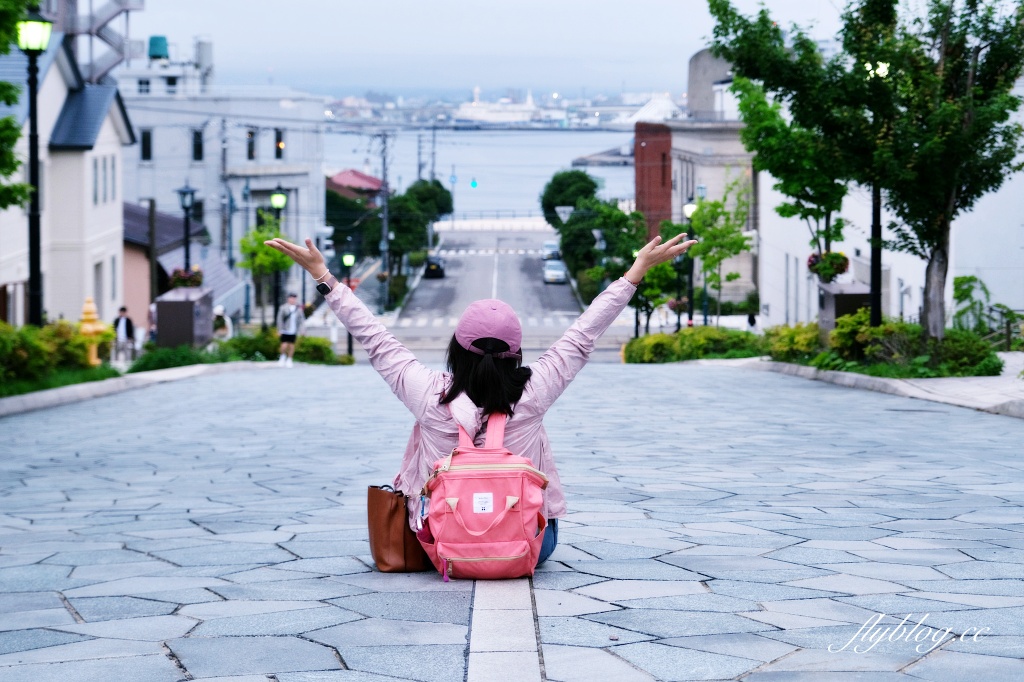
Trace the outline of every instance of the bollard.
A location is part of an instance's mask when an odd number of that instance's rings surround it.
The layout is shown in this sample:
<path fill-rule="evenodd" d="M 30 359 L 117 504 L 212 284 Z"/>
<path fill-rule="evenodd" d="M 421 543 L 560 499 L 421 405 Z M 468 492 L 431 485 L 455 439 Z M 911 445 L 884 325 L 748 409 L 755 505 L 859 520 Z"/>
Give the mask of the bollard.
<path fill-rule="evenodd" d="M 100 321 L 97 314 L 97 310 L 92 297 L 87 297 L 83 306 L 79 329 L 80 333 L 89 339 L 88 348 L 88 361 L 91 366 L 99 366 L 101 362 L 98 356 L 98 345 L 99 341 L 95 338 L 107 329 L 107 325 Z"/>

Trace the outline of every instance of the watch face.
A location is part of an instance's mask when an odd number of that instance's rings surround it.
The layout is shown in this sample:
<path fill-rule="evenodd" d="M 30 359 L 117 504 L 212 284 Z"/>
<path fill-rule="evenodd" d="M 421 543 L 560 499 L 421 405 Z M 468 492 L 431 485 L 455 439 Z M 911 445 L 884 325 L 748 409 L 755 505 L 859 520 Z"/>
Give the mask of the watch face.
<path fill-rule="evenodd" d="M 327 295 L 332 290 L 330 286 L 326 283 L 319 283 L 316 287 L 319 293 L 323 295 Z"/>

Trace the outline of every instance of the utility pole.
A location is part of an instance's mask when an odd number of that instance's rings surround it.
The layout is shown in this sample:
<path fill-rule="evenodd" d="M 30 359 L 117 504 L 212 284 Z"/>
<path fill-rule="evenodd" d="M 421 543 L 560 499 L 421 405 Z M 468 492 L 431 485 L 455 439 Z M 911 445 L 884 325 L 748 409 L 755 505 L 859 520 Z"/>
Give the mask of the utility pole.
<path fill-rule="evenodd" d="M 230 192 L 228 187 L 227 172 L 228 150 L 227 127 L 226 118 L 222 117 L 220 122 L 221 142 L 221 179 L 222 189 L 221 216 L 221 235 L 222 253 L 226 245 L 229 268 L 233 268 L 234 263 L 232 238 L 230 221 L 231 217 Z"/>
<path fill-rule="evenodd" d="M 387 304 L 389 265 L 389 190 L 387 176 L 387 156 L 388 132 L 381 132 L 382 144 L 382 183 L 381 190 L 383 197 L 383 206 L 380 248 L 381 256 L 381 272 L 385 275 L 380 281 L 380 299 L 378 309 L 379 314 L 384 314 Z"/>
<path fill-rule="evenodd" d="M 432 127 L 431 156 L 430 179 L 432 182 L 436 177 L 435 171 L 436 157 L 436 135 L 437 127 L 436 129 L 436 122 Z"/>
<path fill-rule="evenodd" d="M 149 301 L 153 302 L 159 294 L 157 249 L 156 230 L 156 199 L 149 199 L 148 220 L 149 257 L 150 291 Z"/>
<path fill-rule="evenodd" d="M 417 134 L 417 181 L 422 180 L 422 172 L 424 165 L 422 159 L 422 134 Z"/>

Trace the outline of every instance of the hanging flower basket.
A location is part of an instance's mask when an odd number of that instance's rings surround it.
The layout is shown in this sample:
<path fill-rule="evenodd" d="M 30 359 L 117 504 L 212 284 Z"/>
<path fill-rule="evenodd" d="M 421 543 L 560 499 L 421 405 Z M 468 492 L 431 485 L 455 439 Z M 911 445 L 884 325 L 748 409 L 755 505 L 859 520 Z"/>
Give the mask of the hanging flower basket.
<path fill-rule="evenodd" d="M 688 308 L 688 300 L 685 296 L 679 299 L 670 299 L 665 303 L 671 312 L 676 313 L 686 312 Z"/>
<path fill-rule="evenodd" d="M 187 287 L 201 287 L 203 280 L 203 273 L 198 265 L 193 265 L 189 271 L 182 268 L 177 268 L 173 270 L 170 276 L 169 281 L 170 288 Z"/>
<path fill-rule="evenodd" d="M 834 281 L 839 275 L 847 272 L 849 265 L 849 259 L 843 252 L 826 252 L 823 254 L 817 253 L 813 253 L 808 257 L 807 266 L 809 270 L 817 275 L 820 281 L 826 283 Z"/>

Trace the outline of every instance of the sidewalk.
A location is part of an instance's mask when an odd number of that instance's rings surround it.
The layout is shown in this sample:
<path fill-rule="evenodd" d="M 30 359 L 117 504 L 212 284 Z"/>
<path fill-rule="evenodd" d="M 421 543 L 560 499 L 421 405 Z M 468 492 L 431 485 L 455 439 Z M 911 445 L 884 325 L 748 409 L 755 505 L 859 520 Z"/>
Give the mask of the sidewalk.
<path fill-rule="evenodd" d="M 1019 460 L 1024 421 L 737 367 L 687 363 L 655 366 L 591 365 L 569 389 L 546 419 L 568 500 L 557 551 L 532 581 L 443 583 L 436 574 L 382 575 L 371 569 L 365 530 L 365 485 L 391 480 L 413 421 L 368 366 L 236 372 L 198 376 L 0 420 L 0 680 L 166 680 L 328 682 L 391 680 L 709 680 L 1015 680 L 1024 678 L 1024 477 Z M 916 643 L 892 636 L 862 655 L 839 649 L 879 612 L 894 629 L 906 614 L 966 638 L 944 636 L 931 653 L 915 652 Z M 975 642 L 968 628 L 989 628 Z"/>

